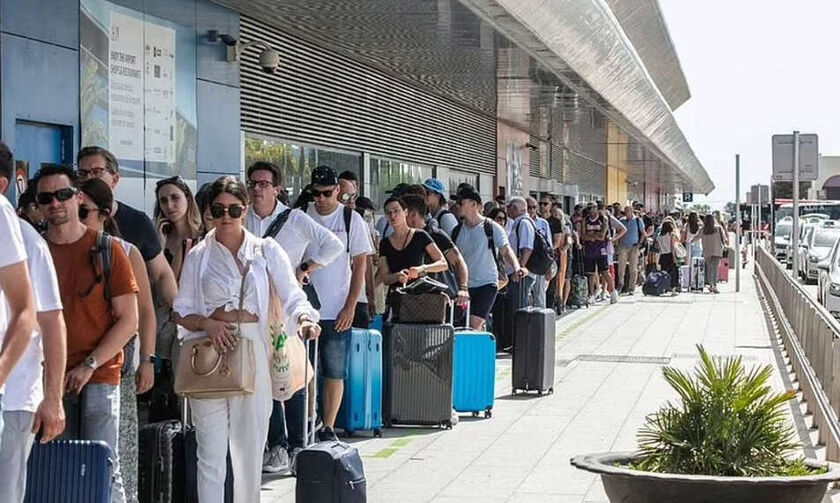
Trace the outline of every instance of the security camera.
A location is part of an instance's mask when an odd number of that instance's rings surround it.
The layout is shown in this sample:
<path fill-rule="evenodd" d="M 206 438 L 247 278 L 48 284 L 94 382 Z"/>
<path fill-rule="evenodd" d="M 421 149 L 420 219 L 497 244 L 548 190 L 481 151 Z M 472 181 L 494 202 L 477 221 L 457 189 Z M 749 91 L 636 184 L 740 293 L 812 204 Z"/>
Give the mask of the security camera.
<path fill-rule="evenodd" d="M 271 48 L 267 48 L 260 53 L 259 58 L 259 63 L 264 73 L 269 74 L 274 74 L 278 67 L 280 60 L 280 56 L 279 52 Z"/>

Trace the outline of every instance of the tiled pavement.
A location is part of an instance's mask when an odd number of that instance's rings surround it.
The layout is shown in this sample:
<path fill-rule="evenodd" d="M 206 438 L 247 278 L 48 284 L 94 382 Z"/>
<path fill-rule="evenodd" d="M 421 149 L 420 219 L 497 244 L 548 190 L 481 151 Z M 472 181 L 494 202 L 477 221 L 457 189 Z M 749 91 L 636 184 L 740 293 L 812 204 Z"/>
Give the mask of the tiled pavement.
<path fill-rule="evenodd" d="M 384 439 L 353 439 L 363 457 L 368 481 L 368 502 L 555 502 L 562 503 L 607 502 L 598 477 L 572 468 L 568 461 L 575 454 L 634 449 L 636 432 L 647 415 L 673 396 L 660 374 L 662 362 L 689 369 L 696 361 L 696 344 L 701 343 L 713 355 L 743 354 L 747 363 L 769 363 L 775 366 L 779 360 L 750 274 L 742 274 L 742 292 L 734 293 L 734 273 L 720 295 L 688 294 L 664 298 L 622 297 L 617 305 L 600 304 L 563 317 L 557 324 L 557 363 L 554 395 L 510 395 L 510 359 L 497 359 L 496 401 L 492 419 L 464 417 L 453 430 L 406 428 L 384 430 Z M 294 478 L 264 477 L 262 502 L 294 502 Z M 786 385 L 777 371 L 773 383 L 780 389 Z"/>

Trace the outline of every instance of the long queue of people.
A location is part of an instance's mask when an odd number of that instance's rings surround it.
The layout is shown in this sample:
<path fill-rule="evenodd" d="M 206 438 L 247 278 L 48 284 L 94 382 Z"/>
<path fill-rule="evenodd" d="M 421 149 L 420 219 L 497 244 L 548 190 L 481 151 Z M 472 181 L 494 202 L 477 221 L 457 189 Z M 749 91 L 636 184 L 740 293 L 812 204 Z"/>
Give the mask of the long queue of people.
<path fill-rule="evenodd" d="M 277 308 L 285 333 L 319 341 L 317 369 L 321 380 L 318 439 L 333 439 L 348 370 L 350 327 L 367 328 L 377 316 L 391 317 L 396 289 L 421 276 L 431 276 L 448 286 L 462 325 L 495 332 L 500 339 L 511 341 L 504 318 L 526 305 L 554 308 L 560 315 L 568 308 L 634 293 L 640 277 L 653 268 L 673 271 L 678 243 L 701 243 L 715 255 L 710 229 L 719 228 L 713 215 L 700 227 L 692 215 L 687 221 L 645 212 L 641 204 L 604 206 L 601 202 L 577 205 L 569 216 L 551 196 L 485 201 L 474 187 L 463 183 L 451 196 L 440 179 L 393 187 L 377 221 L 375 204 L 359 194 L 359 180 L 352 171 L 338 174 L 327 165 L 313 168 L 310 183 L 291 206 L 284 188 L 283 172 L 274 164 L 258 161 L 248 168 L 246 182 L 224 176 L 195 193 L 178 175 L 157 181 L 153 219 L 114 198 L 121 176 L 116 158 L 103 147 L 83 147 L 75 166 L 43 166 L 18 201 L 18 219 L 9 201 L 0 197 L 0 283 L 5 309 L 0 309 L 0 326 L 5 337 L 0 360 L 2 403 L 0 455 L 0 501 L 24 501 L 27 458 L 34 443 L 61 438 L 105 441 L 113 454 L 112 502 L 137 501 L 138 426 L 150 421 L 183 416 L 172 385 L 184 343 L 206 336 L 220 354 L 234 353 L 241 339 L 248 340 L 255 356 L 254 383 L 250 393 L 219 398 L 190 398 L 190 416 L 196 432 L 198 497 L 201 502 L 223 502 L 228 463 L 233 476 L 233 501 L 259 501 L 261 471 L 277 473 L 292 470 L 295 456 L 306 444 L 304 425 L 310 408 L 304 382 L 284 400 L 274 400 L 271 388 L 272 310 Z M 13 155 L 0 144 L 0 192 L 5 192 L 14 176 Z M 583 295 L 571 285 L 576 276 L 587 279 Z"/>

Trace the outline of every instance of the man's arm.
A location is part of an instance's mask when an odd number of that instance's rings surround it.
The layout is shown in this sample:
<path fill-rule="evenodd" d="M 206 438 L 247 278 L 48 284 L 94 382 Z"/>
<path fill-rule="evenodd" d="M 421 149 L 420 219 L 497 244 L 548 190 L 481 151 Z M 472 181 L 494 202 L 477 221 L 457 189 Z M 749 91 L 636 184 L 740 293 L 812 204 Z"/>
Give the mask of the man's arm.
<path fill-rule="evenodd" d="M 0 355 L 0 386 L 4 385 L 10 373 L 27 348 L 36 324 L 35 305 L 26 260 L 0 268 L 0 289 L 5 295 L 9 308 L 9 321 Z"/>
<path fill-rule="evenodd" d="M 172 306 L 178 291 L 178 287 L 174 273 L 161 252 L 151 260 L 146 263 L 149 278 L 157 293 L 166 306 Z"/>
<path fill-rule="evenodd" d="M 156 316 L 146 266 L 138 249 L 132 246 L 129 254 L 129 258 L 138 288 L 138 332 L 139 352 L 142 358 L 155 354 L 157 326 Z M 154 382 L 154 371 L 153 364 L 147 360 L 142 360 L 136 374 L 137 386 L 136 390 L 138 394 L 144 393 L 150 389 Z M 132 357 L 126 354 L 126 358 Z"/>
<path fill-rule="evenodd" d="M 44 397 L 35 414 L 31 432 L 36 433 L 42 429 L 40 443 L 47 443 L 62 433 L 65 426 L 65 419 L 62 401 L 64 378 L 66 362 L 66 326 L 61 309 L 37 313 L 37 319 L 41 334 L 44 352 Z"/>
<path fill-rule="evenodd" d="M 339 313 L 335 323 L 335 330 L 339 332 L 347 330 L 351 327 L 355 314 L 355 307 L 360 294 L 367 267 L 367 253 L 362 253 L 352 258 L 352 271 L 350 289 L 344 306 Z"/>

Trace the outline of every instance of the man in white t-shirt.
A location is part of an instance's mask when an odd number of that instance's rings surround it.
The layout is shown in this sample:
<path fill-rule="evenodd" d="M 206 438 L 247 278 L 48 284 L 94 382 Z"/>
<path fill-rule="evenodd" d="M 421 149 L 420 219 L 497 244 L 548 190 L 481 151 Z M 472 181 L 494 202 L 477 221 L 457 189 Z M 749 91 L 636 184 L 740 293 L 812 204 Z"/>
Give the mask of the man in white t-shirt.
<path fill-rule="evenodd" d="M 12 206 L 4 196 L 0 196 L 0 263 L 0 349 L 0 397 L 4 392 L 4 387 L 12 371 L 27 349 L 32 333 L 36 326 L 35 303 L 27 266 L 27 257 L 18 219 Z M 0 172 L 5 180 L 4 186 L 14 177 L 14 165 L 12 153 L 4 143 L 0 143 Z M 0 435 L 3 431 L 2 413 L 0 414 Z"/>
<path fill-rule="evenodd" d="M 63 432 L 65 419 L 62 401 L 64 372 L 66 360 L 66 333 L 57 277 L 48 245 L 31 225 L 22 222 L 21 230 L 28 258 L 28 267 L 33 288 L 39 329 L 34 330 L 27 350 L 9 377 L 2 400 L 4 428 L 0 448 L 0 480 L 5 481 L 0 486 L 0 502 L 20 502 L 24 499 L 27 461 L 36 431 L 41 431 L 40 443 L 47 443 Z M 8 180 L 0 177 L 0 191 Z M 42 360 L 45 377 L 42 383 Z"/>
<path fill-rule="evenodd" d="M 323 405 L 322 416 L 324 425 L 318 435 L 322 441 L 335 439 L 334 424 L 343 394 L 343 380 L 347 377 L 348 361 L 347 349 L 351 328 L 366 272 L 367 258 L 373 251 L 368 228 L 362 216 L 338 202 L 339 192 L 338 178 L 334 170 L 326 166 L 319 166 L 312 171 L 312 192 L 315 203 L 310 205 L 307 212 L 314 220 L 333 232 L 344 245 L 343 253 L 328 265 L 312 274 L 311 279 L 319 298 L 322 333 L 319 340 L 320 361 L 319 366 L 324 382 L 322 398 Z M 309 246 L 307 257 L 316 251 Z"/>
<path fill-rule="evenodd" d="M 553 245 L 553 236 L 548 221 L 537 214 L 537 202 L 535 198 L 529 196 L 526 200 L 528 216 L 531 218 L 535 225 L 536 232 L 539 232 L 546 240 L 549 245 Z M 535 307 L 546 308 L 546 292 L 552 275 L 550 270 L 548 274 L 542 275 L 535 275 L 535 280 L 532 290 Z"/>
<path fill-rule="evenodd" d="M 344 250 L 342 242 L 330 231 L 317 223 L 302 210 L 290 208 L 278 200 L 278 196 L 283 190 L 283 174 L 279 167 L 269 162 L 257 161 L 247 169 L 247 184 L 251 204 L 246 215 L 246 228 L 255 235 L 262 237 L 273 237 L 285 251 L 301 285 L 309 284 L 312 273 L 334 261 Z M 263 471 L 269 473 L 287 473 L 291 466 L 290 454 L 304 447 L 304 419 L 305 395 L 302 389 L 284 402 L 274 400 L 269 424 L 268 449 L 264 456 Z M 310 244 L 313 251 L 305 261 L 304 255 Z"/>

